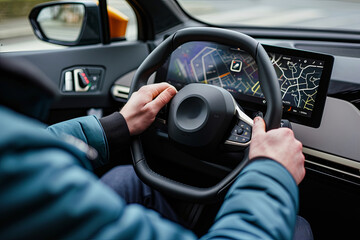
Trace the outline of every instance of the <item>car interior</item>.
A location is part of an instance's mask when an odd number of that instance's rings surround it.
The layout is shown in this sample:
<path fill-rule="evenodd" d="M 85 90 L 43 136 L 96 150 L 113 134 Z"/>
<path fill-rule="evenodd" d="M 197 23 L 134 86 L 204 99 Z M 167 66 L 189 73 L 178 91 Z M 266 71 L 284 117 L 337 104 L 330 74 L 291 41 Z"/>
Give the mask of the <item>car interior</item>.
<path fill-rule="evenodd" d="M 2 60 L 30 62 L 57 85 L 59 97 L 52 105 L 46 124 L 53 124 L 77 117 L 94 114 L 101 117 L 119 110 L 126 102 L 130 95 L 144 85 L 154 83 L 167 82 L 176 87 L 179 92 L 171 102 L 160 111 L 153 125 L 143 134 L 132 139 L 130 148 L 124 148 L 121 159 L 116 159 L 96 173 L 100 176 L 117 164 L 133 164 L 142 180 L 171 198 L 180 215 L 190 223 L 190 228 L 199 235 L 205 233 L 211 225 L 229 186 L 248 161 L 248 147 L 251 141 L 252 118 L 259 115 L 264 116 L 268 130 L 280 127 L 291 127 L 297 139 L 302 142 L 305 158 L 306 176 L 299 186 L 300 196 L 299 214 L 310 223 L 315 239 L 354 239 L 358 234 L 357 227 L 360 220 L 360 31 L 319 29 L 313 28 L 252 26 L 217 23 L 216 16 L 222 12 L 213 12 L 214 18 L 208 22 L 194 16 L 184 7 L 192 1 L 160 0 L 126 0 L 136 18 L 137 38 L 129 41 L 126 35 L 127 16 L 109 7 L 109 1 L 98 1 L 64 1 L 46 2 L 33 8 L 28 17 L 35 36 L 45 42 L 66 47 L 57 49 L 0 52 Z M 51 9 L 62 9 L 60 14 L 70 27 L 56 32 L 49 16 Z M 200 9 L 206 9 L 206 1 L 199 1 L 205 5 Z"/>

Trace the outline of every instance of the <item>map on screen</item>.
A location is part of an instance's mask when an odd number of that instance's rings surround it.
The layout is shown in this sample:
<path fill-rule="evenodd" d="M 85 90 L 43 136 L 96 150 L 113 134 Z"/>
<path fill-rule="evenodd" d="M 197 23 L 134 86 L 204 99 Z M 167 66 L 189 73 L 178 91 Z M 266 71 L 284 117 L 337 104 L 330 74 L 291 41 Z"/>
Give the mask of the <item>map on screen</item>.
<path fill-rule="evenodd" d="M 225 88 L 235 96 L 240 95 L 252 96 L 261 99 L 265 99 L 259 85 L 258 68 L 253 58 L 246 52 L 238 48 L 233 48 L 214 43 L 204 42 L 190 42 L 183 45 L 173 52 L 168 68 L 168 73 L 167 78 L 170 83 L 175 85 L 185 85 L 189 83 L 200 83 L 216 85 Z M 277 74 L 283 102 L 283 104 L 295 112 L 301 111 L 303 115 L 311 115 L 314 105 L 324 65 L 323 61 L 291 56 L 268 52 L 269 56 Z"/>

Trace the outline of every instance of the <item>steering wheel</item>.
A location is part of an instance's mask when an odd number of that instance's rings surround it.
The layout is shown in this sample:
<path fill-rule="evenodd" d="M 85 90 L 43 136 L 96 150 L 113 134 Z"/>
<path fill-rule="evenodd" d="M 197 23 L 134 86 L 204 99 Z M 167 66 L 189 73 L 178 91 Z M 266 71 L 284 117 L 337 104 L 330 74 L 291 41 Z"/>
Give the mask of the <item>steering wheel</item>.
<path fill-rule="evenodd" d="M 244 159 L 224 178 L 212 187 L 202 188 L 184 184 L 163 176 L 153 171 L 148 165 L 142 146 L 140 136 L 134 137 L 131 143 L 131 151 L 134 168 L 138 176 L 147 184 L 154 188 L 167 193 L 175 197 L 195 201 L 211 201 L 221 197 L 249 161 L 247 151 L 251 141 L 251 133 L 253 120 L 244 113 L 239 107 L 231 94 L 222 88 L 204 84 L 189 84 L 180 90 L 170 103 L 168 125 L 169 138 L 183 145 L 200 148 L 204 150 L 216 147 L 220 144 L 224 144 L 242 148 L 244 152 Z M 280 127 L 282 112 L 282 103 L 278 80 L 275 71 L 267 54 L 261 44 L 249 36 L 234 31 L 217 28 L 203 27 L 180 29 L 161 43 L 141 64 L 134 76 L 130 91 L 130 95 L 142 86 L 147 84 L 148 78 L 166 61 L 173 51 L 186 42 L 195 41 L 208 41 L 239 48 L 249 53 L 254 59 L 258 66 L 259 82 L 267 104 L 267 109 L 264 118 L 268 130 Z M 223 142 L 225 131 L 232 128 L 239 134 L 227 139 Z M 233 118 L 237 118 L 235 125 Z"/>

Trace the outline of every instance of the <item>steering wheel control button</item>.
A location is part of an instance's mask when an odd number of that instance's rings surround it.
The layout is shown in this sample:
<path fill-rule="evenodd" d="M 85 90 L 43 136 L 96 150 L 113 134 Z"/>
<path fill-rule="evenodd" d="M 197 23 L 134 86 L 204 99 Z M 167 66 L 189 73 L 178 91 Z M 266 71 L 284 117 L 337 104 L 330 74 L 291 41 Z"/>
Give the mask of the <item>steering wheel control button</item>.
<path fill-rule="evenodd" d="M 251 141 L 250 140 L 250 139 L 245 137 L 241 137 L 239 141 L 237 142 L 244 143 Z"/>
<path fill-rule="evenodd" d="M 238 130 L 239 129 L 241 129 L 239 128 L 243 129 L 243 131 L 240 135 L 244 134 L 246 132 L 251 135 L 251 131 L 252 127 L 248 124 L 241 120 L 239 120 L 236 125 Z"/>
<path fill-rule="evenodd" d="M 231 136 L 229 138 L 230 141 L 233 141 L 239 143 L 245 143 L 251 140 L 249 139 L 251 138 L 244 136 L 239 136 L 231 134 Z"/>
<path fill-rule="evenodd" d="M 238 142 L 246 142 L 246 140 L 250 140 L 251 136 L 251 131 L 244 130 L 242 127 L 236 125 L 233 129 L 230 137 L 229 140 L 234 140 L 234 137 L 239 137 L 235 139 Z M 245 140 L 241 139 L 240 141 L 238 138 L 245 138 Z"/>
<path fill-rule="evenodd" d="M 244 131 L 244 130 L 242 127 L 238 127 L 235 132 L 236 132 L 237 135 L 241 135 Z"/>
<path fill-rule="evenodd" d="M 242 148 L 247 146 L 250 144 L 251 136 L 251 129 L 252 129 L 250 125 L 241 120 L 238 120 L 238 121 L 233 128 L 230 135 L 225 142 L 225 144 L 235 146 Z"/>

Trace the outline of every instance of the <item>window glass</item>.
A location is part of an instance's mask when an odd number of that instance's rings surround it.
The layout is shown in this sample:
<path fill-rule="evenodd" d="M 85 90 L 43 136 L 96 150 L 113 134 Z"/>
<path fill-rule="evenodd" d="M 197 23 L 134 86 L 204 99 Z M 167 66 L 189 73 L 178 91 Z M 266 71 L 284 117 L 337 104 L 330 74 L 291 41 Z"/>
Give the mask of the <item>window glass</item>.
<path fill-rule="evenodd" d="M 128 18 L 127 28 L 126 33 L 126 39 L 131 41 L 132 40 L 137 40 L 138 34 L 137 30 L 138 30 L 137 26 L 137 22 L 135 14 L 133 10 L 125 0 L 107 0 L 107 4 L 112 7 L 118 10 Z"/>
<path fill-rule="evenodd" d="M 47 43 L 40 40 L 34 35 L 33 31 L 28 19 L 28 16 L 32 8 L 39 3 L 50 2 L 47 0 L 0 0 L 0 52 L 24 51 L 56 49 L 67 48 L 63 46 Z M 125 0 L 107 0 L 108 5 L 118 10 L 128 18 L 126 33 L 126 40 L 137 40 L 137 26 L 136 17 L 132 9 Z"/>
<path fill-rule="evenodd" d="M 213 24 L 218 25 L 252 26 L 261 27 L 279 27 L 302 28 L 320 29 L 343 30 L 360 31 L 360 0 L 267 0 L 177 0 L 187 13 L 202 21 Z"/>

